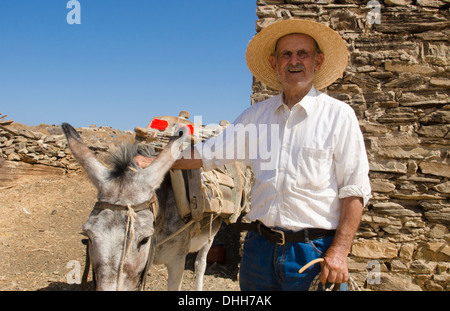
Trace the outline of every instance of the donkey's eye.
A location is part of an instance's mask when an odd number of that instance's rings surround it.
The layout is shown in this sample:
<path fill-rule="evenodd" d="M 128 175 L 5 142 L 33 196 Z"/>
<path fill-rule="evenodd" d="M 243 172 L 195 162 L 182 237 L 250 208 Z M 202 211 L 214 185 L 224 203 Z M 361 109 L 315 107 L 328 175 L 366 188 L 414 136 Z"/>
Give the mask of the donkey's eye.
<path fill-rule="evenodd" d="M 139 248 L 144 245 L 149 241 L 149 237 L 145 237 L 141 239 L 138 244 L 138 248 Z"/>

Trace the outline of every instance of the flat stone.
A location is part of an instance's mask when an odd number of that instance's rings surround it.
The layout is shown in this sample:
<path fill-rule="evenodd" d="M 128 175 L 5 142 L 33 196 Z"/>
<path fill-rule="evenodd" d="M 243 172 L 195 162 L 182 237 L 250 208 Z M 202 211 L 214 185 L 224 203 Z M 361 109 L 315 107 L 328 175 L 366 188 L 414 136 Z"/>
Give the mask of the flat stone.
<path fill-rule="evenodd" d="M 443 193 L 448 194 L 450 194 L 450 181 L 444 183 L 442 183 L 433 187 L 433 190 Z"/>
<path fill-rule="evenodd" d="M 371 184 L 372 191 L 376 192 L 387 193 L 391 192 L 396 189 L 395 185 L 387 180 L 373 180 L 372 179 Z"/>
<path fill-rule="evenodd" d="M 450 111 L 447 111 L 443 110 L 441 111 L 436 111 L 429 114 L 419 119 L 420 123 L 427 125 L 436 123 L 449 124 L 450 122 Z"/>
<path fill-rule="evenodd" d="M 419 138 L 405 135 L 401 136 L 395 137 L 381 137 L 376 140 L 377 142 L 377 146 L 381 148 L 390 147 L 413 147 L 418 145 L 419 143 Z"/>
<path fill-rule="evenodd" d="M 421 136 L 427 137 L 438 138 L 444 138 L 447 133 L 449 133 L 450 129 L 450 125 L 438 125 L 434 126 L 422 126 L 415 132 Z"/>
<path fill-rule="evenodd" d="M 407 166 L 406 164 L 394 161 L 388 161 L 390 162 L 382 163 L 377 163 L 371 162 L 370 165 L 370 170 L 373 171 L 386 172 L 399 173 L 403 173 L 403 174 L 407 172 Z"/>
<path fill-rule="evenodd" d="M 443 87 L 450 88 L 450 80 L 448 79 L 435 78 L 431 78 L 430 81 L 430 85 L 433 86 Z"/>
<path fill-rule="evenodd" d="M 386 62 L 385 65 L 385 70 L 403 73 L 427 74 L 430 74 L 435 72 L 435 70 L 429 66 L 417 64 L 410 64 L 402 62 Z"/>
<path fill-rule="evenodd" d="M 371 206 L 373 206 L 373 210 L 377 213 L 384 214 L 391 216 L 397 217 L 412 216 L 421 216 L 421 213 L 417 212 L 415 212 L 412 210 L 404 208 L 403 206 L 397 203 L 391 202 L 382 202 L 380 203 L 376 203 Z"/>
<path fill-rule="evenodd" d="M 398 260 L 392 260 L 391 263 L 391 271 L 399 272 L 400 271 L 408 271 L 408 268 L 402 261 Z"/>
<path fill-rule="evenodd" d="M 414 34 L 414 36 L 424 41 L 446 41 L 447 39 L 447 37 L 445 33 L 441 32 L 429 31 L 425 31 L 425 32 Z"/>
<path fill-rule="evenodd" d="M 385 0 L 385 5 L 400 6 L 404 6 L 408 5 L 412 3 L 412 0 Z"/>
<path fill-rule="evenodd" d="M 416 260 L 411 263 L 409 270 L 414 273 L 424 273 L 428 274 L 432 272 L 433 272 L 434 268 L 435 268 L 436 264 L 430 263 L 423 260 Z"/>
<path fill-rule="evenodd" d="M 396 219 L 393 217 L 386 216 L 382 217 L 374 215 L 371 218 L 371 223 L 372 223 L 383 226 L 401 226 L 402 224 L 401 220 L 397 219 Z"/>
<path fill-rule="evenodd" d="M 396 244 L 389 242 L 381 242 L 374 240 L 364 240 L 360 241 L 355 241 L 352 246 L 351 253 L 354 256 L 373 259 L 383 259 L 396 258 L 398 254 L 398 248 Z"/>
<path fill-rule="evenodd" d="M 422 173 L 427 174 L 428 174 L 450 178 L 450 164 L 445 163 L 433 162 L 428 162 L 424 161 L 419 164 L 420 170 L 421 168 Z"/>
<path fill-rule="evenodd" d="M 414 244 L 408 243 L 403 243 L 400 249 L 399 256 L 400 258 L 405 259 L 409 261 L 411 260 L 415 249 Z"/>
<path fill-rule="evenodd" d="M 377 31 L 388 34 L 397 33 L 410 33 L 414 34 L 432 30 L 436 31 L 448 27 L 449 23 L 448 19 L 444 15 L 429 13 L 425 11 L 417 12 L 406 10 L 401 12 L 394 11 L 390 12 L 382 12 L 382 23 L 373 25 Z"/>
<path fill-rule="evenodd" d="M 421 6 L 430 7 L 438 8 L 444 5 L 445 3 L 443 1 L 435 0 L 417 0 L 417 5 Z"/>
<path fill-rule="evenodd" d="M 376 123 L 372 123 L 362 121 L 360 122 L 360 126 L 361 130 L 365 133 L 380 134 L 385 134 L 389 132 L 387 126 Z"/>
<path fill-rule="evenodd" d="M 378 118 L 377 121 L 381 123 L 385 123 L 390 124 L 390 123 L 394 124 L 398 123 L 402 124 L 403 123 L 407 123 L 414 122 L 418 120 L 418 118 L 415 114 L 411 113 L 402 113 L 398 112 L 400 113 L 394 113 L 386 114 Z"/>
<path fill-rule="evenodd" d="M 383 157 L 391 158 L 406 159 L 421 159 L 433 157 L 440 158 L 440 151 L 436 150 L 432 150 L 419 147 L 407 150 L 406 148 L 396 147 L 392 147 L 390 148 L 383 148 L 378 151 L 378 154 Z"/>
<path fill-rule="evenodd" d="M 422 290 L 420 286 L 414 283 L 414 278 L 411 276 L 401 272 L 399 273 L 387 273 L 381 272 L 381 281 L 377 284 L 370 285 L 370 289 L 381 291 L 420 291 Z"/>
<path fill-rule="evenodd" d="M 450 225 L 450 208 L 444 208 L 440 209 L 430 210 L 424 212 L 424 215 L 427 220 L 434 223 L 442 224 L 446 225 Z"/>
<path fill-rule="evenodd" d="M 437 178 L 433 178 L 416 176 L 402 176 L 398 179 L 400 180 L 417 182 L 430 183 L 440 183 L 441 180 Z"/>
<path fill-rule="evenodd" d="M 417 192 L 409 194 L 399 193 L 393 193 L 390 195 L 394 198 L 406 200 L 445 200 L 446 198 L 445 196 L 421 193 L 422 192 Z"/>
<path fill-rule="evenodd" d="M 449 233 L 449 229 L 445 226 L 441 224 L 435 224 L 426 235 L 427 237 L 435 239 L 440 239 L 444 238 L 445 235 Z"/>

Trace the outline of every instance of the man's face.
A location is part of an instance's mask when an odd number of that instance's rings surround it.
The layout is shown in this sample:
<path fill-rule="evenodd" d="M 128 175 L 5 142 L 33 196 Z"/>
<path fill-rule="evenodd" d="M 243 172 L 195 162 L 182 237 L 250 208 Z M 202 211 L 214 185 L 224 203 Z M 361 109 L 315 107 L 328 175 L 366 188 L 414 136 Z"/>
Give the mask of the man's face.
<path fill-rule="evenodd" d="M 323 62 L 324 56 L 322 53 L 316 53 L 316 46 L 314 41 L 310 36 L 303 34 L 290 34 L 279 39 L 277 46 L 276 55 L 272 55 L 269 60 L 272 67 L 278 74 L 278 78 L 283 87 L 283 91 L 300 88 L 301 89 L 308 89 L 312 86 L 314 75 L 314 71 L 319 69 Z"/>

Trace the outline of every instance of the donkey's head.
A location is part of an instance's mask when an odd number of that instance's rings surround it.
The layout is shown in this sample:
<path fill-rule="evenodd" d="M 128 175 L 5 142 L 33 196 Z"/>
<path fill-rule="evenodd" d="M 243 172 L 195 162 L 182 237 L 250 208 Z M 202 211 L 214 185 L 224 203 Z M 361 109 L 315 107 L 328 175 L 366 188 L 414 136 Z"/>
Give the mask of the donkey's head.
<path fill-rule="evenodd" d="M 89 239 L 89 254 L 95 276 L 96 290 L 134 290 L 139 286 L 142 275 L 145 271 L 150 252 L 154 230 L 154 223 L 156 216 L 151 206 L 157 189 L 163 180 L 166 173 L 178 158 L 188 137 L 188 129 L 182 128 L 179 133 L 181 137 L 173 139 L 159 155 L 146 169 L 142 169 L 135 164 L 134 157 L 138 155 L 150 156 L 148 149 L 132 145 L 124 145 L 111 155 L 112 168 L 108 168 L 101 163 L 84 143 L 78 133 L 71 125 L 64 123 L 62 127 L 67 139 L 69 147 L 76 159 L 84 169 L 98 191 L 98 201 L 87 221 L 83 226 L 83 230 Z"/>

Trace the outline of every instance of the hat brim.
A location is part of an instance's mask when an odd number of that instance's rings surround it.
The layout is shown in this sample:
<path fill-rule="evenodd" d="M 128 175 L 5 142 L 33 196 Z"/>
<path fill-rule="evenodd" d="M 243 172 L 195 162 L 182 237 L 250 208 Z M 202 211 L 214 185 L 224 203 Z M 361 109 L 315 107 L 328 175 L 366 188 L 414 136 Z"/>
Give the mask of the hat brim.
<path fill-rule="evenodd" d="M 256 79 L 273 89 L 281 91 L 282 86 L 278 79 L 278 76 L 269 63 L 269 57 L 275 50 L 275 46 L 278 39 L 286 35 L 294 33 L 301 33 L 306 34 L 315 39 L 324 55 L 324 61 L 320 69 L 315 72 L 313 83 L 316 89 L 322 89 L 328 86 L 341 77 L 347 66 L 348 62 L 348 51 L 346 43 L 338 33 L 325 25 L 312 21 L 296 19 L 277 21 L 265 28 L 255 35 L 248 45 L 246 53 L 246 61 L 248 67 Z"/>

